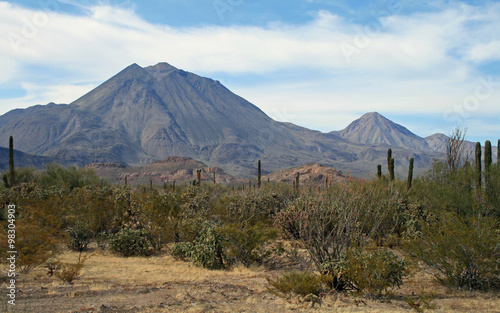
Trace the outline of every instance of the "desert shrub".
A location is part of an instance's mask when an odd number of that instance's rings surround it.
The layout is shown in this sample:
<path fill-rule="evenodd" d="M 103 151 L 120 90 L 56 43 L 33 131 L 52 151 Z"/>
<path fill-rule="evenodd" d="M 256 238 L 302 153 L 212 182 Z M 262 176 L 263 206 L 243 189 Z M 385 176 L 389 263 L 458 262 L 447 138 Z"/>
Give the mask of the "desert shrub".
<path fill-rule="evenodd" d="M 78 187 L 82 187 L 91 185 L 98 186 L 108 185 L 104 181 L 99 178 L 92 169 L 79 168 L 72 166 L 64 167 L 56 163 L 52 163 L 46 166 L 46 171 L 41 174 L 39 179 L 41 186 L 49 187 L 50 186 L 59 186 L 71 190 Z"/>
<path fill-rule="evenodd" d="M 208 218 L 209 216 L 210 205 L 209 204 L 210 199 L 209 195 L 205 190 L 201 190 L 197 187 L 193 186 L 188 186 L 181 195 L 181 200 L 180 198 L 182 216 L 184 219 L 203 218 Z"/>
<path fill-rule="evenodd" d="M 67 241 L 67 246 L 72 250 L 80 252 L 87 251 L 88 245 L 93 237 L 94 237 L 92 233 L 84 222 L 79 222 L 72 227 L 67 228 L 67 232 L 68 236 Z"/>
<path fill-rule="evenodd" d="M 164 245 L 168 242 L 174 241 L 179 232 L 180 220 L 180 208 L 179 197 L 173 193 L 168 193 L 161 195 L 157 193 L 152 193 L 146 197 L 136 198 L 133 202 L 133 206 L 139 213 L 138 219 L 140 223 L 151 235 L 151 237 L 155 250 L 159 252 Z"/>
<path fill-rule="evenodd" d="M 485 217 L 460 217 L 453 214 L 444 217 L 434 225 L 426 225 L 423 229 L 422 237 L 405 244 L 405 248 L 411 255 L 428 265 L 435 271 L 434 275 L 439 282 L 446 286 L 460 289 L 477 290 L 500 289 L 500 240 L 499 223 L 497 219 Z"/>
<path fill-rule="evenodd" d="M 22 273 L 27 273 L 33 269 L 45 263 L 58 250 L 59 241 L 56 236 L 38 225 L 19 220 L 17 223 L 16 228 L 16 241 L 15 245 L 17 253 L 16 258 L 16 264 L 20 269 Z M 1 262 L 5 262 L 7 258 L 4 254 L 11 249 L 6 246 L 7 242 L 7 235 L 6 231 L 2 231 L 0 238 L 0 249 L 2 252 Z"/>
<path fill-rule="evenodd" d="M 152 243 L 149 235 L 146 231 L 142 229 L 138 229 L 124 228 L 117 233 L 110 236 L 109 240 L 109 244 L 110 250 L 121 255 L 125 257 L 136 256 L 147 256 L 152 254 Z"/>
<path fill-rule="evenodd" d="M 273 250 L 268 248 L 268 243 L 277 236 L 276 230 L 260 223 L 253 226 L 244 226 L 238 222 L 234 224 L 225 226 L 222 231 L 226 240 L 228 250 L 227 255 L 235 261 L 240 263 L 248 267 L 254 264 L 263 264 L 272 254 Z"/>
<path fill-rule="evenodd" d="M 171 254 L 175 259 L 180 260 L 186 261 L 190 259 L 194 248 L 193 244 L 190 242 L 179 242 L 181 243 L 177 243 L 172 247 L 171 252 Z"/>
<path fill-rule="evenodd" d="M 369 239 L 375 239 L 381 241 L 396 229 L 397 223 L 393 215 L 397 213 L 399 198 L 397 190 L 386 188 L 378 184 L 359 181 L 352 181 L 345 184 L 334 185 L 327 190 L 304 195 L 291 202 L 275 216 L 275 225 L 282 228 L 286 233 L 298 240 L 309 253 L 317 269 L 321 270 L 322 263 L 337 259 L 351 246 L 361 246 L 367 243 Z"/>
<path fill-rule="evenodd" d="M 318 296 L 323 292 L 327 290 L 327 288 L 322 277 L 308 271 L 304 272 L 296 271 L 291 271 L 286 273 L 285 273 L 280 277 L 273 278 L 269 277 L 265 277 L 268 283 L 268 290 L 272 293 L 279 296 L 286 297 L 302 296 L 303 297 L 310 295 L 310 294 Z"/>
<path fill-rule="evenodd" d="M 188 241 L 177 243 L 174 246 L 171 251 L 173 256 L 178 259 L 189 259 L 194 265 L 210 269 L 221 269 L 227 266 L 228 261 L 224 251 L 224 243 L 225 239 L 215 223 L 208 221 L 198 221 L 194 224 L 200 227 L 197 234 L 192 241 Z"/>
<path fill-rule="evenodd" d="M 205 222 L 199 235 L 193 243 L 193 250 L 190 258 L 194 265 L 195 265 L 210 269 L 221 269 L 225 267 L 223 245 L 224 238 L 218 231 L 215 224 L 210 222 Z"/>
<path fill-rule="evenodd" d="M 130 207 L 130 205 L 125 197 L 129 196 L 128 191 L 121 188 L 112 189 L 105 186 L 100 187 L 92 186 L 87 186 L 82 188 L 76 188 L 69 192 L 59 200 L 51 200 L 57 201 L 58 205 L 64 212 L 63 219 L 66 228 L 80 228 L 82 223 L 87 231 L 94 235 L 105 232 L 108 233 L 114 233 L 125 227 L 126 218 L 125 214 Z"/>
<path fill-rule="evenodd" d="M 230 223 L 241 223 L 244 227 L 248 224 L 253 225 L 257 223 L 263 223 L 272 224 L 272 217 L 275 213 L 283 208 L 283 202 L 275 192 L 268 192 L 256 189 L 252 189 L 251 191 L 234 193 L 230 195 L 227 205 L 226 218 Z"/>
<path fill-rule="evenodd" d="M 323 270 L 330 279 L 330 285 L 337 290 L 353 289 L 362 294 L 373 296 L 381 296 L 388 288 L 399 287 L 403 284 L 404 273 L 407 267 L 404 261 L 389 250 L 380 250 L 373 252 L 364 251 L 357 249 L 349 249 L 346 253 L 342 254 L 340 258 L 332 261 L 326 262 L 322 265 Z"/>
<path fill-rule="evenodd" d="M 480 214 L 484 216 L 500 216 L 498 197 L 494 191 L 500 187 L 500 181 L 498 178 L 498 171 L 493 166 L 490 177 L 490 182 L 484 190 L 476 190 L 474 180 L 474 171 L 473 167 L 469 165 L 459 168 L 452 172 L 448 168 L 447 164 L 442 161 L 436 160 L 432 167 L 424 177 L 416 179 L 410 194 L 411 199 L 422 204 L 426 209 L 436 214 L 443 212 L 453 213 L 461 217 L 470 217 Z"/>
<path fill-rule="evenodd" d="M 49 273 L 51 276 L 54 275 L 59 279 L 64 282 L 70 284 L 77 278 L 79 277 L 83 268 L 85 261 L 91 256 L 89 255 L 82 257 L 80 253 L 77 263 L 71 263 L 61 262 L 56 260 L 52 260 L 47 262 L 46 266 L 49 270 Z"/>
<path fill-rule="evenodd" d="M 0 227 L 0 262 L 6 262 L 6 252 L 10 250 L 7 245 L 8 227 L 8 221 L 11 220 L 15 226 L 15 249 L 17 252 L 17 258 L 16 265 L 25 273 L 42 264 L 56 252 L 62 240 L 60 232 L 61 228 L 60 218 L 55 213 L 55 209 L 42 202 L 39 207 L 31 205 L 16 205 L 16 213 L 10 214 L 7 221 L 1 222 Z"/>

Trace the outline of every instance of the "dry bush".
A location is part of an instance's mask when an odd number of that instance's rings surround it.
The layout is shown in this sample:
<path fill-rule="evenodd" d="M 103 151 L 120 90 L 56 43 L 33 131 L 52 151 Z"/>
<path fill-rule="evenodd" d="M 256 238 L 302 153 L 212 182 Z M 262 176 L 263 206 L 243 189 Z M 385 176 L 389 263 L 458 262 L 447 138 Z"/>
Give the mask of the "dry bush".
<path fill-rule="evenodd" d="M 282 228 L 286 233 L 298 240 L 309 253 L 317 269 L 321 270 L 324 263 L 339 259 L 344 252 L 351 246 L 361 246 L 367 243 L 369 239 L 381 239 L 376 237 L 390 235 L 396 228 L 399 197 L 397 190 L 378 184 L 355 180 L 348 183 L 335 185 L 326 190 L 321 190 L 316 193 L 312 192 L 304 195 L 289 203 L 286 208 L 277 213 L 275 220 L 275 225 Z"/>

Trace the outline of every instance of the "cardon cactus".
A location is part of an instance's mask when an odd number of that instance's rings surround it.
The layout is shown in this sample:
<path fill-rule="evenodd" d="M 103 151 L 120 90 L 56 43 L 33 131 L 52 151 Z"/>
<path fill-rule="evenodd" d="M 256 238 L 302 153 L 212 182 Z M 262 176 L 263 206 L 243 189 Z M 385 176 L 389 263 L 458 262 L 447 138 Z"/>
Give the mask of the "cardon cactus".
<path fill-rule="evenodd" d="M 407 186 L 407 190 L 410 190 L 412 185 L 413 170 L 414 166 L 414 158 L 410 158 L 409 168 L 408 175 Z"/>
<path fill-rule="evenodd" d="M 482 172 L 481 157 L 481 146 L 480 142 L 477 142 L 475 148 L 475 180 L 476 190 L 478 193 L 481 188 L 482 180 L 482 175 L 481 170 Z"/>

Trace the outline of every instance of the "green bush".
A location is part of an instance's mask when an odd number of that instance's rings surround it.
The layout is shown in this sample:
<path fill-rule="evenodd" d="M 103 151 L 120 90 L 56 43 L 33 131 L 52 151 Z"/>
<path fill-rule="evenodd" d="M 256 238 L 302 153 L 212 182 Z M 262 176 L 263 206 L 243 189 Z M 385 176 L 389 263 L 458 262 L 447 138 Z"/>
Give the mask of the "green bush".
<path fill-rule="evenodd" d="M 242 227 L 241 223 L 235 223 L 237 224 L 228 225 L 222 229 L 225 239 L 226 237 L 226 245 L 228 248 L 228 256 L 231 258 L 247 267 L 251 266 L 253 264 L 263 264 L 271 255 L 273 250 L 266 248 L 270 240 L 276 238 L 277 235 L 274 229 L 259 223 L 253 226 Z"/>
<path fill-rule="evenodd" d="M 73 227 L 69 227 L 67 230 L 68 238 L 67 242 L 67 246 L 71 249 L 75 251 L 82 252 L 87 250 L 88 245 L 93 237 L 93 234 L 83 222 L 79 222 Z"/>
<path fill-rule="evenodd" d="M 292 272 L 285 273 L 280 277 L 274 278 L 266 277 L 269 286 L 267 287 L 270 292 L 276 295 L 286 297 L 300 296 L 305 297 L 312 294 L 312 295 L 319 296 L 321 292 L 326 291 L 326 286 L 322 277 L 310 272 L 290 271 Z"/>
<path fill-rule="evenodd" d="M 194 248 L 193 244 L 190 242 L 180 242 L 182 243 L 177 243 L 172 247 L 171 252 L 172 256 L 176 259 L 185 261 L 190 259 Z"/>
<path fill-rule="evenodd" d="M 225 267 L 223 247 L 223 236 L 217 232 L 216 226 L 210 222 L 205 222 L 199 235 L 193 243 L 193 250 L 190 258 L 194 265 L 195 265 L 210 269 L 221 269 Z"/>
<path fill-rule="evenodd" d="M 498 219 L 485 217 L 465 218 L 451 215 L 443 218 L 440 222 L 423 228 L 423 233 L 421 237 L 406 244 L 405 248 L 413 256 L 435 270 L 435 276 L 440 283 L 446 286 L 459 289 L 478 290 L 500 289 L 500 235 Z"/>
<path fill-rule="evenodd" d="M 187 241 L 175 244 L 171 252 L 174 258 L 184 260 L 189 259 L 194 265 L 210 269 L 221 269 L 227 266 L 227 258 L 224 252 L 224 247 L 223 247 L 225 239 L 219 232 L 216 225 L 212 222 L 208 221 L 201 222 L 198 220 L 187 224 L 192 226 L 197 224 L 200 229 L 198 229 L 197 234 L 192 241 Z"/>
<path fill-rule="evenodd" d="M 120 254 L 125 257 L 136 256 L 147 256 L 153 254 L 152 244 L 150 236 L 147 232 L 142 229 L 138 229 L 124 228 L 117 233 L 110 236 L 109 243 L 110 250 L 116 253 Z"/>
<path fill-rule="evenodd" d="M 407 267 L 406 263 L 400 258 L 388 250 L 379 250 L 375 252 L 361 251 L 357 249 L 349 249 L 346 253 L 342 254 L 338 259 L 323 263 L 322 268 L 329 280 L 329 285 L 335 289 L 340 291 L 350 289 L 366 295 L 377 296 L 381 296 L 388 288 L 400 287 L 403 283 L 404 273 Z"/>
<path fill-rule="evenodd" d="M 309 253 L 317 269 L 320 270 L 323 263 L 328 261 L 338 259 L 351 245 L 362 246 L 372 239 L 378 242 L 384 242 L 384 238 L 394 232 L 397 227 L 398 204 L 400 199 L 399 193 L 396 188 L 389 187 L 385 188 L 382 184 L 353 180 L 343 184 L 334 185 L 327 189 L 316 192 L 310 192 L 287 204 L 285 208 L 275 215 L 275 225 L 282 228 L 285 233 L 298 240 Z"/>

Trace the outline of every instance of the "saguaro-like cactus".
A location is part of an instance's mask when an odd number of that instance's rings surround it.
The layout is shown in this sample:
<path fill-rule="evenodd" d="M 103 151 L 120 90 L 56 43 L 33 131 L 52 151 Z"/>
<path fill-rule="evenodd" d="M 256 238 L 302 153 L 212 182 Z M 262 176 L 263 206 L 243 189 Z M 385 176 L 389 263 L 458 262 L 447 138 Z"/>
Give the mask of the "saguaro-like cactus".
<path fill-rule="evenodd" d="M 260 190 L 261 187 L 261 160 L 258 160 L 258 181 L 257 185 Z"/>
<path fill-rule="evenodd" d="M 388 170 L 390 173 L 390 162 L 392 161 L 390 161 L 392 157 L 392 149 L 388 149 L 387 156 L 387 160 Z"/>
<path fill-rule="evenodd" d="M 13 138 L 14 137 L 10 136 L 9 141 L 9 162 L 10 182 L 10 186 L 14 186 L 15 184 L 15 175 L 14 156 L 14 151 Z"/>
<path fill-rule="evenodd" d="M 499 138 L 497 145 L 497 165 L 500 169 L 500 140 Z"/>
<path fill-rule="evenodd" d="M 216 174 L 214 170 L 213 175 L 213 183 L 216 184 Z"/>
<path fill-rule="evenodd" d="M 201 171 L 203 170 L 199 169 L 197 171 L 197 175 L 196 186 L 200 187 L 201 185 Z"/>
<path fill-rule="evenodd" d="M 127 184 L 128 175 L 125 175 L 124 184 L 126 188 Z"/>
<path fill-rule="evenodd" d="M 389 162 L 389 170 L 390 180 L 391 182 L 394 181 L 395 177 L 394 168 L 394 158 L 391 158 Z"/>
<path fill-rule="evenodd" d="M 485 173 L 488 173 L 490 169 L 492 162 L 492 149 L 491 142 L 488 140 L 486 140 L 485 143 L 485 152 L 484 159 Z"/>
<path fill-rule="evenodd" d="M 408 175 L 407 186 L 407 190 L 410 190 L 412 185 L 413 170 L 414 166 L 414 158 L 410 158 L 409 168 Z"/>
<path fill-rule="evenodd" d="M 296 191 L 299 191 L 299 185 L 300 173 L 298 172 L 297 171 L 295 181 L 295 185 Z"/>
<path fill-rule="evenodd" d="M 377 177 L 379 180 L 382 179 L 382 165 L 377 165 Z"/>
<path fill-rule="evenodd" d="M 477 142 L 475 148 L 475 180 L 476 192 L 479 192 L 481 188 L 482 179 L 482 175 L 481 170 L 482 170 L 481 161 L 481 146 L 480 142 Z"/>
<path fill-rule="evenodd" d="M 484 159 L 484 166 L 485 182 L 485 186 L 489 184 L 488 183 L 491 165 L 492 165 L 492 148 L 491 143 L 488 139 L 485 143 L 484 154 L 485 152 Z"/>

